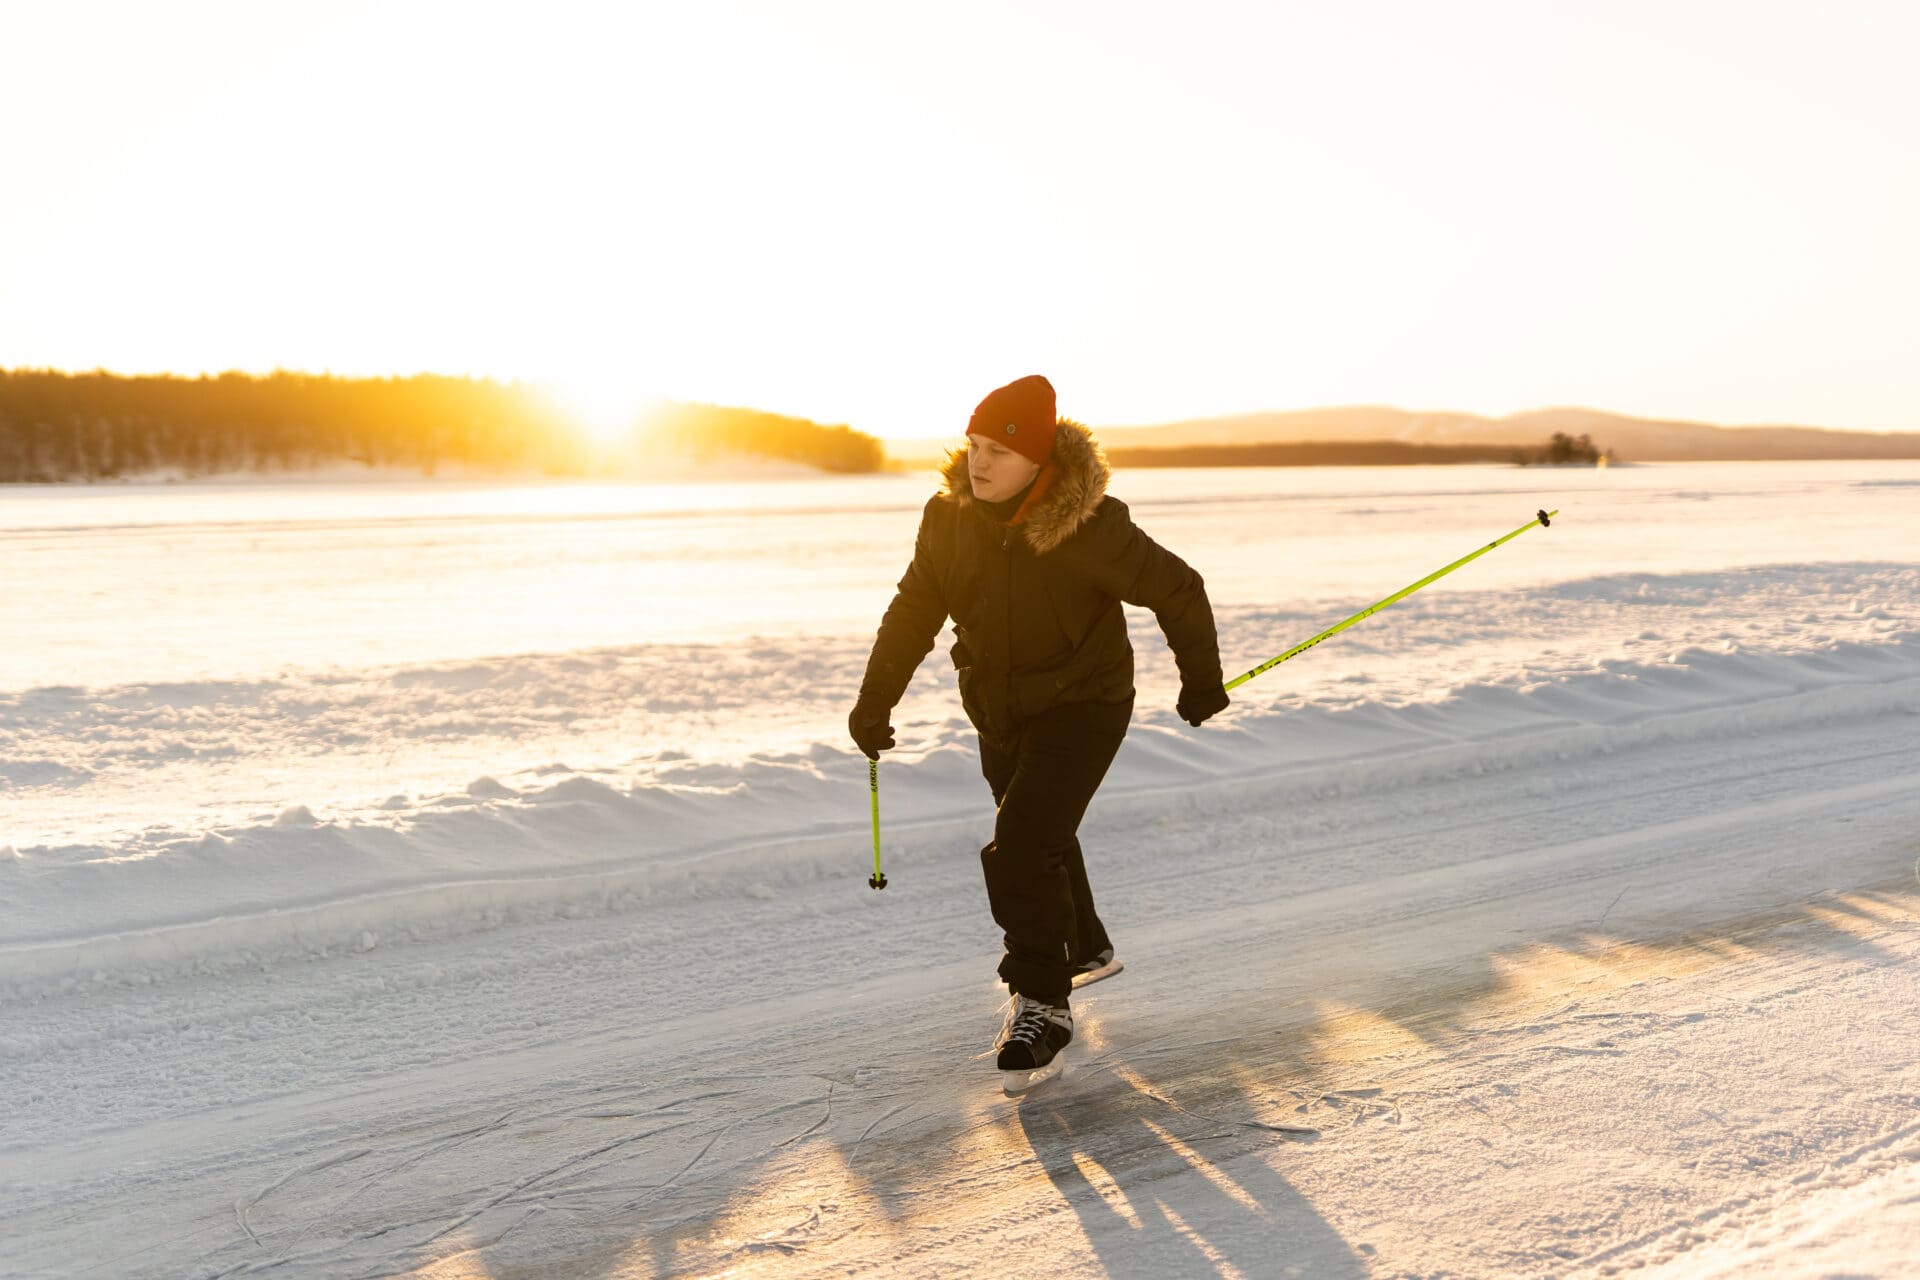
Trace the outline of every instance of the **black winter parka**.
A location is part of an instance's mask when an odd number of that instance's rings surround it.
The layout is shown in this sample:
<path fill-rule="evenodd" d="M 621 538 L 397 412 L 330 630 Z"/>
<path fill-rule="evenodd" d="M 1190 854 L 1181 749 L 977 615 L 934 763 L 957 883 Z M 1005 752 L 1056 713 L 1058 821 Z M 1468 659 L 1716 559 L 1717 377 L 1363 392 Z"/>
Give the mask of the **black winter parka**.
<path fill-rule="evenodd" d="M 965 711 L 984 738 L 1006 742 L 1024 720 L 1063 702 L 1124 700 L 1133 693 L 1133 658 L 1121 602 L 1151 609 L 1170 645 L 1185 689 L 1218 687 L 1222 679 L 1214 619 L 1201 575 L 1134 525 L 1125 503 L 1105 494 L 1111 470 L 1087 427 L 1062 418 L 1056 431 L 1052 483 L 1018 524 L 1001 523 L 973 493 L 965 448 L 951 454 L 943 472 L 943 488 L 924 507 L 912 559 L 880 624 L 859 694 L 862 703 L 893 708 L 948 617 L 955 621 L 952 654 Z"/>

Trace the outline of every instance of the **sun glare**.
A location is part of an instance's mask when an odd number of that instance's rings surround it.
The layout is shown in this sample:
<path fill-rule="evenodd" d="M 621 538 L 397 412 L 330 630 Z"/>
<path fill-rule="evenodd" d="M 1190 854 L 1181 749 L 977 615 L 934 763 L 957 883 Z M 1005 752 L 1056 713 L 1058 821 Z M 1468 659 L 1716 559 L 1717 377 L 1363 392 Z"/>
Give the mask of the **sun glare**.
<path fill-rule="evenodd" d="M 639 429 L 648 410 L 658 398 L 632 385 L 604 378 L 570 377 L 544 383 L 557 408 L 596 445 L 610 447 L 630 443 Z"/>

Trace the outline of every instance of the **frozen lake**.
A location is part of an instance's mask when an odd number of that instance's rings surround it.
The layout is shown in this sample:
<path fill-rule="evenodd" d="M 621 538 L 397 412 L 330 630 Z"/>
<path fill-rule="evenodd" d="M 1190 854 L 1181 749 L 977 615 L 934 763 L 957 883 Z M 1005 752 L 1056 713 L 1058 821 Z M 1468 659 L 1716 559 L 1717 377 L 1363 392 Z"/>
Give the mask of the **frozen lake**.
<path fill-rule="evenodd" d="M 297 669 L 354 668 L 657 643 L 730 643 L 753 637 L 869 635 L 906 560 L 919 510 L 936 481 L 929 474 L 714 485 L 194 484 L 81 488 L 0 487 L 0 597 L 16 603 L 0 622 L 0 691 L 257 678 Z M 1216 605 L 1259 608 L 1340 602 L 1385 594 L 1548 507 L 1565 511 L 1553 534 L 1486 559 L 1436 591 L 1499 590 L 1615 574 L 1696 572 L 1774 563 L 1915 558 L 1913 507 L 1920 504 L 1920 463 L 1676 464 L 1558 471 L 1507 467 L 1147 470 L 1121 472 L 1112 486 L 1146 529 L 1202 570 Z"/>
<path fill-rule="evenodd" d="M 269 484 L 0 490 L 0 937 L 0 1210 L 22 1275 L 364 1275 L 1001 1274 L 1012 1249 L 1065 1276 L 1263 1274 L 1282 1256 L 1308 1275 L 1904 1275 L 1920 1228 L 1913 1080 L 1920 860 L 1920 462 L 1611 468 L 1150 471 L 1115 477 L 1142 525 L 1207 576 L 1231 674 L 1554 507 L 1560 518 L 1237 691 L 1230 710 L 1197 731 L 1174 718 L 1175 673 L 1151 616 L 1129 617 L 1140 666 L 1134 727 L 1081 831 L 1126 974 L 1077 995 L 1067 1077 L 1015 1108 L 986 1068 L 999 993 L 977 854 L 993 817 L 941 643 L 914 679 L 881 771 L 889 891 L 871 893 L 866 762 L 845 742 L 844 717 L 932 478 L 909 476 L 712 486 Z"/>

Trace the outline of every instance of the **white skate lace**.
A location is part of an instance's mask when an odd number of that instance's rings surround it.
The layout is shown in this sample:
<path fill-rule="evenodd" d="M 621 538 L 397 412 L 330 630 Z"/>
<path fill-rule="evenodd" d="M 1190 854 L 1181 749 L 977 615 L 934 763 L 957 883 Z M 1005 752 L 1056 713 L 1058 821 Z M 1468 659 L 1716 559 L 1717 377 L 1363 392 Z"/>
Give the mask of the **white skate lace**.
<path fill-rule="evenodd" d="M 1044 1037 L 1047 1023 L 1058 1020 L 1052 1016 L 1056 1013 L 1055 1007 L 1021 996 L 1016 996 L 1008 1002 L 1007 1019 L 1000 1042 L 1004 1045 L 1016 1041 L 1031 1045 L 1038 1044 Z"/>

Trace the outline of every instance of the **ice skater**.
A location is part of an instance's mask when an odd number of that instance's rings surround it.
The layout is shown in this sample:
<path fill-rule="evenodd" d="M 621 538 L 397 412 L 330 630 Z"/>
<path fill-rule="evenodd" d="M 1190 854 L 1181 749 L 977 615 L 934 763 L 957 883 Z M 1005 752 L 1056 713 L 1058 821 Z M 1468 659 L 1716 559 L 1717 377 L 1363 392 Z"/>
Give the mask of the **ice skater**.
<path fill-rule="evenodd" d="M 891 713 L 946 620 L 954 622 L 951 654 L 964 710 L 978 733 L 982 770 L 997 807 L 993 838 L 980 852 L 992 915 L 1005 937 L 998 973 L 1012 994 L 996 1053 L 1010 1092 L 1057 1073 L 1056 1055 L 1073 1039 L 1069 989 L 1120 971 L 1113 944 L 1096 910 L 1076 829 L 1124 739 L 1134 702 L 1133 657 L 1121 602 L 1151 609 L 1170 645 L 1182 680 L 1177 713 L 1195 727 L 1227 707 L 1211 606 L 1200 574 L 1137 528 L 1123 502 L 1106 494 L 1110 468 L 1087 427 L 1057 416 L 1054 387 L 1035 374 L 994 390 L 973 410 L 963 447 L 948 456 L 941 489 L 924 507 L 910 563 L 881 622 L 848 726 L 853 740 L 871 760 L 895 744 Z"/>

